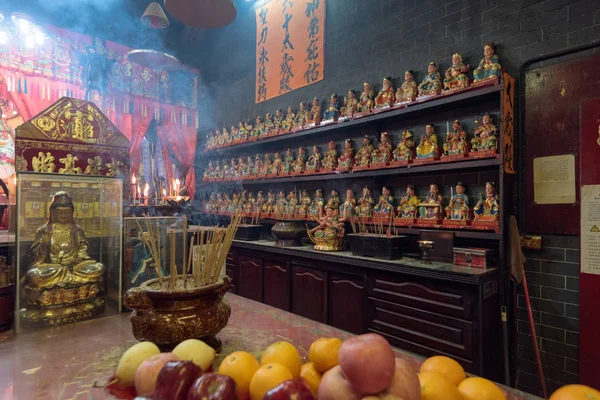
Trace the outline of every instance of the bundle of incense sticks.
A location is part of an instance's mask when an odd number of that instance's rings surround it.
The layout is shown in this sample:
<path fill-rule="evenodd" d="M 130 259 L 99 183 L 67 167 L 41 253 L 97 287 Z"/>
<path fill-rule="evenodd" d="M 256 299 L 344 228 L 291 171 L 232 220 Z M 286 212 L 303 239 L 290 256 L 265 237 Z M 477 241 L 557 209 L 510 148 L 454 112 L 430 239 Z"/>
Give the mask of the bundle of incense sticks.
<path fill-rule="evenodd" d="M 218 281 L 223 266 L 235 235 L 242 219 L 242 213 L 238 211 L 232 217 L 229 226 L 225 227 L 216 226 L 206 229 L 195 231 L 193 236 L 190 240 L 190 249 L 187 255 L 187 265 L 186 274 L 184 274 L 186 280 L 191 269 L 194 287 L 200 287 L 214 283 Z"/>
<path fill-rule="evenodd" d="M 149 241 L 144 241 L 144 245 L 147 246 L 151 256 L 154 261 L 156 267 L 156 271 L 159 278 L 159 282 L 162 287 L 163 278 L 161 264 L 161 255 L 160 251 L 161 247 L 159 229 L 158 220 L 156 220 L 156 226 L 154 230 L 152 227 L 152 223 L 149 217 L 145 214 L 146 231 L 149 236 Z M 143 236 L 144 231 L 141 226 L 137 217 L 135 217 L 136 224 L 137 224 L 140 232 Z"/>

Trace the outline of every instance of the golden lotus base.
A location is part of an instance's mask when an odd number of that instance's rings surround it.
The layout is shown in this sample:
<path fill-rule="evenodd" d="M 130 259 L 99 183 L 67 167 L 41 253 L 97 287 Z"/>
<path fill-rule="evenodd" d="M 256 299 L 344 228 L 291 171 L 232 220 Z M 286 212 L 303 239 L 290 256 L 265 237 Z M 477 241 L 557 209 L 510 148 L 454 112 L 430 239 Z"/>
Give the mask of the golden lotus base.
<path fill-rule="evenodd" d="M 105 302 L 98 298 L 94 298 L 87 301 L 76 304 L 50 308 L 29 308 L 22 312 L 25 319 L 35 323 L 43 323 L 51 326 L 55 326 L 79 321 L 90 318 L 104 310 Z"/>

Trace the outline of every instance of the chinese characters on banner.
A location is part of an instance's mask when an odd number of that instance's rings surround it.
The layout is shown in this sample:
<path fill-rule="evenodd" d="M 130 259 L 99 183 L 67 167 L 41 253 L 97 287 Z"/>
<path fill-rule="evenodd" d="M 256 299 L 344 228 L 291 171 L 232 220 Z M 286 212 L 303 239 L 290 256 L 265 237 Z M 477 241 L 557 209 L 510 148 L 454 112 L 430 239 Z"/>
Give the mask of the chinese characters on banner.
<path fill-rule="evenodd" d="M 256 10 L 256 21 L 257 25 L 256 40 L 257 45 L 256 62 L 256 104 L 322 80 L 324 76 L 324 56 L 325 0 L 272 0 L 264 6 Z"/>

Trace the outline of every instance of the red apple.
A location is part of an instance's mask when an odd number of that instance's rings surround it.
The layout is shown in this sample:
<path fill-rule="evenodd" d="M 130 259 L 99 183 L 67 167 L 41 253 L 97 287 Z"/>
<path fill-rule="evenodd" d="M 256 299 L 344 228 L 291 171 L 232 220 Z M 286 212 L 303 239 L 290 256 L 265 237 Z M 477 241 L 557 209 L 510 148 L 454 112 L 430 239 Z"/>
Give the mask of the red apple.
<path fill-rule="evenodd" d="M 185 400 L 190 387 L 198 377 L 202 376 L 202 369 L 191 361 L 170 361 L 165 364 L 159 373 L 156 384 L 156 389 L 153 398 L 155 400 Z"/>
<path fill-rule="evenodd" d="M 380 335 L 372 333 L 352 337 L 344 341 L 339 350 L 339 364 L 344 374 L 355 389 L 361 393 L 366 394 L 376 394 L 387 389 L 391 383 L 395 372 L 395 358 L 393 350 L 387 340 Z"/>
<path fill-rule="evenodd" d="M 296 379 L 292 379 L 285 381 L 278 386 L 268 391 L 265 395 L 262 400 L 287 400 L 291 399 L 300 400 L 315 400 L 315 399 L 310 389 L 305 382 L 303 378 L 298 378 Z"/>
<path fill-rule="evenodd" d="M 395 372 L 391 384 L 385 393 L 405 400 L 421 400 L 421 391 L 420 382 L 417 374 L 410 364 L 410 363 L 400 358 L 395 358 Z"/>
<path fill-rule="evenodd" d="M 187 395 L 187 400 L 237 400 L 235 381 L 230 377 L 225 375 L 210 373 L 208 373 L 203 375 L 194 382 L 190 388 Z"/>
<path fill-rule="evenodd" d="M 363 397 L 349 382 L 343 372 L 341 367 L 338 365 L 329 370 L 324 374 L 318 389 L 318 394 L 317 398 L 320 400 L 359 400 Z"/>
<path fill-rule="evenodd" d="M 137 395 L 142 397 L 147 396 L 151 396 L 155 391 L 157 378 L 160 371 L 165 364 L 170 361 L 178 361 L 179 357 L 172 353 L 159 353 L 159 354 L 152 356 L 141 363 L 137 370 L 135 377 L 135 388 Z"/>

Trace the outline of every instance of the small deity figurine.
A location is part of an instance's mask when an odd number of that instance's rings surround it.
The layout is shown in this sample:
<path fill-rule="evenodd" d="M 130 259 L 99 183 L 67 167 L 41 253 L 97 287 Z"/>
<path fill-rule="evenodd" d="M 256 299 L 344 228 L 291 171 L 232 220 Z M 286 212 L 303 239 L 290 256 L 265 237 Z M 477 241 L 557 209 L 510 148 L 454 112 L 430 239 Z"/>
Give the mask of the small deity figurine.
<path fill-rule="evenodd" d="M 371 164 L 387 164 L 391 161 L 392 155 L 392 145 L 389 140 L 389 136 L 387 132 L 382 132 L 378 148 L 373 150 L 371 154 Z"/>
<path fill-rule="evenodd" d="M 342 239 L 345 233 L 344 219 L 339 217 L 339 212 L 337 208 L 325 207 L 325 213 L 318 218 L 319 226 L 307 231 L 310 239 L 315 245 L 313 249 L 323 251 L 338 251 L 342 249 Z"/>
<path fill-rule="evenodd" d="M 270 172 L 270 174 L 277 175 L 278 175 L 282 172 L 283 168 L 283 161 L 281 157 L 280 153 L 275 153 L 275 157 L 271 165 Z"/>
<path fill-rule="evenodd" d="M 264 131 L 264 125 L 260 116 L 256 117 L 254 129 L 251 132 L 251 137 L 255 137 L 255 138 L 260 136 L 263 135 Z"/>
<path fill-rule="evenodd" d="M 239 140 L 246 140 L 248 137 L 248 131 L 247 131 L 244 123 L 243 122 L 239 122 L 238 126 L 238 130 Z"/>
<path fill-rule="evenodd" d="M 341 201 L 338 193 L 336 190 L 332 190 L 330 199 L 328 201 L 326 206 L 334 209 L 338 209 L 341 203 Z"/>
<path fill-rule="evenodd" d="M 228 194 L 224 194 L 223 197 L 222 206 L 221 204 L 222 210 L 220 211 L 224 212 L 228 212 L 231 207 L 231 202 L 230 198 Z"/>
<path fill-rule="evenodd" d="M 307 117 L 307 123 L 311 124 L 319 124 L 321 120 L 322 113 L 321 112 L 321 106 L 319 100 L 315 97 L 312 102 L 312 105 Z"/>
<path fill-rule="evenodd" d="M 75 204 L 69 194 L 63 191 L 58 191 L 54 195 L 50 204 L 48 221 L 37 229 L 30 251 L 32 262 L 22 280 L 22 288 L 25 299 L 27 305 L 33 308 L 41 308 L 40 313 L 44 316 L 52 319 L 56 312 L 68 312 L 68 308 L 77 309 L 81 312 L 85 309 L 85 304 L 82 309 L 75 305 L 79 302 L 84 303 L 91 308 L 99 307 L 94 302 L 101 302 L 96 299 L 97 294 L 102 288 L 103 275 L 105 268 L 103 264 L 91 258 L 88 252 L 88 242 L 83 228 L 74 221 Z"/>
<path fill-rule="evenodd" d="M 251 191 L 248 195 L 248 198 L 244 208 L 244 211 L 248 213 L 252 213 L 254 211 L 255 207 L 256 200 L 253 193 Z"/>
<path fill-rule="evenodd" d="M 215 136 L 213 131 L 211 130 L 208 135 L 207 138 L 205 145 L 206 150 L 207 149 L 210 149 L 214 147 L 215 145 Z"/>
<path fill-rule="evenodd" d="M 445 209 L 446 219 L 453 220 L 469 220 L 469 209 L 468 204 L 469 202 L 468 197 L 465 193 L 465 186 L 462 182 L 458 182 L 455 188 L 456 193 L 451 196 L 449 204 Z"/>
<path fill-rule="evenodd" d="M 246 132 L 247 132 L 247 137 L 248 139 L 252 137 L 255 133 L 254 129 L 251 123 L 250 119 L 247 119 L 244 124 Z"/>
<path fill-rule="evenodd" d="M 216 202 L 215 201 L 217 211 L 221 211 L 223 207 L 223 197 L 221 193 L 217 193 Z"/>
<path fill-rule="evenodd" d="M 290 191 L 288 195 L 287 196 L 287 206 L 285 210 L 285 214 L 292 215 L 296 214 L 296 210 L 298 205 L 298 200 L 295 191 Z"/>
<path fill-rule="evenodd" d="M 479 65 L 473 72 L 474 82 L 476 82 L 491 78 L 499 78 L 501 73 L 501 66 L 499 63 L 499 57 L 495 53 L 495 46 L 492 41 L 484 46 L 484 58 L 480 61 Z"/>
<path fill-rule="evenodd" d="M 301 102 L 300 104 L 300 108 L 298 112 L 295 117 L 294 123 L 294 127 L 300 128 L 307 124 L 308 123 L 309 115 L 307 108 L 307 103 L 305 102 Z"/>
<path fill-rule="evenodd" d="M 479 121 L 475 121 L 477 126 L 474 133 L 474 137 L 471 141 L 472 151 L 495 150 L 497 149 L 497 141 L 498 133 L 497 128 L 492 122 L 492 117 L 488 114 L 483 115 L 483 124 L 479 125 Z"/>
<path fill-rule="evenodd" d="M 263 168 L 263 162 L 259 154 L 258 153 L 255 157 L 253 172 L 253 175 L 259 175 L 261 172 Z"/>
<path fill-rule="evenodd" d="M 316 194 L 316 196 L 311 205 L 309 209 L 309 216 L 313 217 L 317 217 L 321 216 L 323 211 L 323 207 L 325 206 L 325 200 L 321 189 L 317 189 Z"/>
<path fill-rule="evenodd" d="M 237 166 L 238 170 L 237 175 L 238 177 L 242 177 L 248 175 L 248 172 L 247 165 L 244 161 L 242 157 L 239 157 Z"/>
<path fill-rule="evenodd" d="M 395 103 L 395 91 L 392 86 L 391 77 L 387 77 L 383 79 L 382 88 L 379 92 L 375 99 L 375 108 L 381 108 L 390 106 Z"/>
<path fill-rule="evenodd" d="M 209 163 L 207 169 L 204 171 L 203 176 L 203 180 L 205 181 L 214 177 L 214 167 L 212 161 L 209 161 Z"/>
<path fill-rule="evenodd" d="M 273 193 L 272 192 L 268 192 L 267 196 L 267 200 L 265 202 L 262 207 L 262 212 L 268 214 L 274 213 L 273 212 L 275 204 L 275 198 Z"/>
<path fill-rule="evenodd" d="M 354 90 L 349 90 L 347 96 L 344 101 L 344 104 L 340 111 L 341 116 L 351 118 L 358 109 L 359 104 L 355 94 Z"/>
<path fill-rule="evenodd" d="M 226 179 L 231 177 L 231 161 L 228 165 L 225 161 L 226 160 L 222 160 L 222 178 Z"/>
<path fill-rule="evenodd" d="M 358 201 L 358 205 L 356 208 L 356 213 L 358 217 L 371 217 L 374 202 L 369 189 L 366 185 L 363 189 L 361 198 Z"/>
<path fill-rule="evenodd" d="M 330 102 L 329 106 L 325 111 L 323 114 L 323 120 L 328 121 L 335 121 L 338 119 L 339 115 L 338 97 L 337 94 L 332 94 L 330 97 Z"/>
<path fill-rule="evenodd" d="M 255 203 L 253 212 L 258 213 L 262 211 L 263 205 L 264 205 L 266 201 L 263 195 L 263 191 L 259 191 L 257 195 L 256 201 Z"/>
<path fill-rule="evenodd" d="M 355 166 L 367 167 L 370 165 L 371 155 L 374 149 L 373 144 L 372 146 L 371 140 L 367 135 L 363 139 L 363 143 L 361 147 L 355 156 Z"/>
<path fill-rule="evenodd" d="M 419 200 L 415 193 L 414 185 L 409 184 L 406 189 L 406 194 L 401 200 L 399 205 L 397 209 L 399 218 L 411 219 L 415 219 L 419 203 Z"/>
<path fill-rule="evenodd" d="M 456 155 L 465 154 L 467 151 L 467 133 L 463 130 L 459 121 L 455 120 L 453 124 L 451 132 L 447 132 L 446 137 L 446 141 L 443 146 L 444 155 Z"/>
<path fill-rule="evenodd" d="M 298 155 L 294 163 L 293 168 L 293 172 L 297 173 L 301 173 L 304 172 L 306 164 L 307 158 L 306 154 L 305 156 L 305 151 L 303 147 L 298 148 Z"/>
<path fill-rule="evenodd" d="M 499 221 L 499 204 L 496 192 L 495 182 L 486 182 L 485 191 L 485 199 L 480 195 L 477 203 L 473 209 L 474 213 L 474 217 L 475 221 L 482 220 L 490 220 Z"/>
<path fill-rule="evenodd" d="M 346 197 L 344 203 L 340 207 L 340 212 L 343 218 L 346 219 L 353 217 L 355 212 L 356 206 L 356 200 L 353 191 L 350 189 L 346 189 Z"/>
<path fill-rule="evenodd" d="M 407 161 L 412 159 L 413 157 L 414 144 L 412 132 L 407 130 L 402 133 L 402 138 L 397 147 L 393 152 L 393 161 Z"/>
<path fill-rule="evenodd" d="M 209 212 L 213 212 L 216 211 L 217 208 L 216 203 L 216 195 L 214 192 L 210 194 L 208 202 L 206 206 L 206 210 Z"/>
<path fill-rule="evenodd" d="M 328 145 L 328 150 L 324 157 L 322 164 L 323 169 L 330 170 L 334 170 L 337 166 L 337 151 L 335 147 L 335 142 L 331 141 L 330 141 Z"/>
<path fill-rule="evenodd" d="M 217 160 L 214 171 L 213 178 L 223 178 L 223 172 L 221 166 L 221 162 Z"/>
<path fill-rule="evenodd" d="M 229 176 L 230 178 L 234 178 L 238 177 L 238 166 L 234 157 L 230 160 L 230 164 L 228 172 L 229 172 Z"/>
<path fill-rule="evenodd" d="M 216 129 L 215 132 L 215 136 L 214 138 L 215 142 L 215 146 L 217 147 L 223 144 L 222 141 L 221 133 L 219 129 Z"/>
<path fill-rule="evenodd" d="M 301 196 L 300 203 L 297 210 L 297 214 L 304 216 L 308 215 L 309 209 L 312 203 L 309 193 L 307 190 L 303 190 Z"/>
<path fill-rule="evenodd" d="M 272 161 L 271 163 L 270 154 L 265 152 L 264 159 L 261 170 L 259 172 L 260 175 L 266 175 L 270 173 L 271 169 Z"/>
<path fill-rule="evenodd" d="M 354 165 L 355 155 L 353 145 L 351 139 L 346 139 L 344 145 L 344 151 L 342 155 L 338 159 L 338 168 L 350 168 Z"/>
<path fill-rule="evenodd" d="M 373 210 L 375 215 L 383 216 L 392 214 L 394 210 L 394 199 L 389 189 L 385 185 L 382 189 L 382 193 L 379 199 L 379 201 L 375 206 Z"/>
<path fill-rule="evenodd" d="M 408 102 L 413 101 L 416 99 L 418 92 L 417 86 L 414 80 L 413 71 L 411 70 L 406 70 L 404 77 L 405 81 L 397 90 L 395 95 L 395 99 L 396 103 Z"/>
<path fill-rule="evenodd" d="M 289 106 L 287 110 L 286 116 L 284 120 L 282 122 L 282 127 L 281 129 L 285 131 L 293 129 L 295 127 L 295 123 L 296 117 L 291 106 Z"/>
<path fill-rule="evenodd" d="M 374 106 L 374 92 L 370 83 L 365 81 L 363 85 L 363 92 L 361 93 L 360 100 L 358 106 L 358 112 L 367 112 L 371 110 Z"/>
<path fill-rule="evenodd" d="M 273 119 L 272 114 L 268 113 L 266 113 L 265 120 L 263 124 L 263 130 L 262 134 L 264 135 L 268 135 L 274 131 L 274 123 Z"/>
<path fill-rule="evenodd" d="M 313 153 L 308 159 L 306 165 L 306 171 L 317 172 L 321 168 L 322 164 L 322 156 L 318 147 L 319 146 L 313 146 Z"/>
<path fill-rule="evenodd" d="M 448 68 L 447 73 L 449 72 L 449 76 L 446 75 L 444 82 L 444 89 L 446 90 L 456 88 L 464 88 L 468 87 L 469 83 L 469 78 L 464 74 L 469 71 L 470 66 L 469 64 L 465 65 L 463 63 L 462 57 L 459 53 L 455 53 L 452 57 L 452 65 Z"/>
<path fill-rule="evenodd" d="M 232 142 L 233 140 L 230 134 L 227 129 L 228 128 L 223 127 L 222 130 L 223 142 L 224 144 L 228 144 Z"/>
<path fill-rule="evenodd" d="M 426 125 L 426 132 L 421 138 L 420 144 L 416 148 L 417 158 L 432 158 L 438 156 L 438 140 L 435 131 L 434 127 L 431 125 Z"/>
<path fill-rule="evenodd" d="M 230 128 L 231 136 L 231 141 L 234 142 L 238 140 L 239 140 L 239 130 L 233 125 L 232 124 Z"/>
<path fill-rule="evenodd" d="M 282 129 L 283 125 L 284 118 L 283 113 L 281 109 L 277 109 L 275 116 L 273 120 L 273 129 L 274 131 L 278 131 Z"/>
<path fill-rule="evenodd" d="M 254 161 L 251 156 L 249 156 L 247 157 L 246 166 L 246 170 L 244 175 L 247 176 L 255 174 L 255 166 Z"/>
<path fill-rule="evenodd" d="M 283 190 L 280 190 L 278 194 L 277 200 L 274 207 L 274 212 L 277 214 L 282 214 L 286 212 L 287 202 L 286 197 Z"/>
<path fill-rule="evenodd" d="M 289 173 L 293 171 L 293 167 L 295 163 L 295 160 L 293 152 L 291 149 L 287 149 L 286 156 L 284 161 L 283 172 L 285 173 Z"/>
<path fill-rule="evenodd" d="M 431 62 L 428 66 L 428 73 L 423 80 L 421 84 L 418 85 L 418 96 L 431 95 L 436 95 L 440 93 L 442 88 L 441 77 L 437 70 L 437 66 L 435 62 Z"/>
<path fill-rule="evenodd" d="M 443 198 L 439 191 L 437 184 L 431 184 L 429 192 L 425 200 L 419 204 L 419 211 L 421 219 L 441 219 L 441 211 L 443 204 Z"/>

